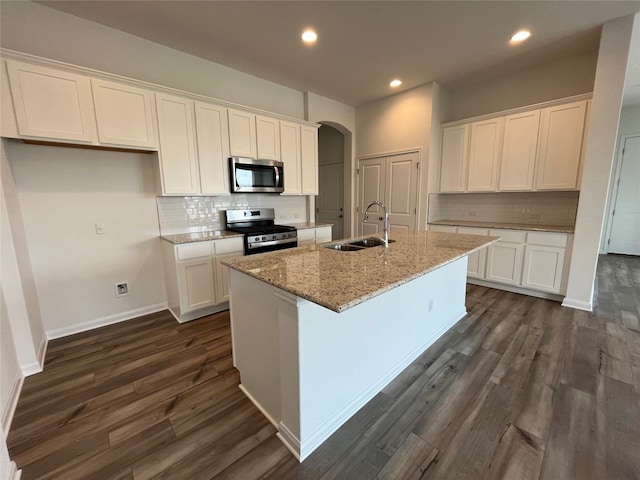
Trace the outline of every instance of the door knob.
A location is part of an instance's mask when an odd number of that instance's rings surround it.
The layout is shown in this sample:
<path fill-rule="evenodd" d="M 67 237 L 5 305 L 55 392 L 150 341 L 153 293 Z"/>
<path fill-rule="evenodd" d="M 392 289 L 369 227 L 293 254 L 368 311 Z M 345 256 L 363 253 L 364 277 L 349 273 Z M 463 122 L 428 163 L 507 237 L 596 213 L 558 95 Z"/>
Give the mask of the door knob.
<path fill-rule="evenodd" d="M 343 215 L 339 215 L 338 218 L 341 218 L 339 219 L 343 218 Z"/>

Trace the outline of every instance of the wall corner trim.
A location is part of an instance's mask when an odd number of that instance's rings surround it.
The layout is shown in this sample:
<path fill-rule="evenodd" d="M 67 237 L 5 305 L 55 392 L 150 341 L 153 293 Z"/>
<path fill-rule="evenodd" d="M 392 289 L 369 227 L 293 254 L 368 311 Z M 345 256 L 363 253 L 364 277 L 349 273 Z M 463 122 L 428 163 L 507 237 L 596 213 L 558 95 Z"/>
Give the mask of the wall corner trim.
<path fill-rule="evenodd" d="M 46 333 L 48 340 L 55 339 L 95 329 L 101 327 L 133 319 L 139 316 L 145 315 L 158 312 L 167 309 L 169 305 L 165 302 L 155 304 L 127 311 L 116 314 L 98 318 L 66 327 L 49 330 Z"/>
<path fill-rule="evenodd" d="M 575 309 L 582 310 L 590 312 L 593 312 L 593 302 L 587 302 L 575 299 L 572 299 L 568 297 L 565 297 L 562 303 L 562 307 L 563 306 Z"/>

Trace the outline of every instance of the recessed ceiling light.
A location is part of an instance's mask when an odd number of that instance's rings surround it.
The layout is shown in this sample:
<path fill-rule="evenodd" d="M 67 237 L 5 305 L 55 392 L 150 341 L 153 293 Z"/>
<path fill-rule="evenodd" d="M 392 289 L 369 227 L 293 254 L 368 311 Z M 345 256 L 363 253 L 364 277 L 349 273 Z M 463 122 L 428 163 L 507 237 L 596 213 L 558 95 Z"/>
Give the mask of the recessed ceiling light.
<path fill-rule="evenodd" d="M 510 43 L 518 43 L 522 42 L 527 39 L 531 36 L 530 32 L 526 30 L 521 30 L 517 32 L 511 37 Z"/>
<path fill-rule="evenodd" d="M 402 83 L 402 81 L 398 79 L 393 79 L 389 84 L 390 87 L 394 88 L 399 87 Z"/>
<path fill-rule="evenodd" d="M 308 29 L 303 32 L 301 37 L 304 43 L 307 44 L 313 44 L 317 41 L 317 36 L 316 32 L 310 29 Z"/>

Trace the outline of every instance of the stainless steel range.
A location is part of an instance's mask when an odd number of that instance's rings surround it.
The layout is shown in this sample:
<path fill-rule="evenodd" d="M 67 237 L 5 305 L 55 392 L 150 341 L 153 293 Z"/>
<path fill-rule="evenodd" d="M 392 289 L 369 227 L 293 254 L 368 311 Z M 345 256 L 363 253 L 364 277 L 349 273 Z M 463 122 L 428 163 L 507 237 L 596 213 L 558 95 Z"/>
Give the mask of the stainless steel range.
<path fill-rule="evenodd" d="M 244 254 L 248 255 L 296 247 L 297 245 L 297 231 L 295 227 L 275 224 L 275 213 L 273 208 L 259 208 L 261 209 L 239 210 L 226 210 L 226 226 L 227 230 L 233 231 L 244 234 Z"/>

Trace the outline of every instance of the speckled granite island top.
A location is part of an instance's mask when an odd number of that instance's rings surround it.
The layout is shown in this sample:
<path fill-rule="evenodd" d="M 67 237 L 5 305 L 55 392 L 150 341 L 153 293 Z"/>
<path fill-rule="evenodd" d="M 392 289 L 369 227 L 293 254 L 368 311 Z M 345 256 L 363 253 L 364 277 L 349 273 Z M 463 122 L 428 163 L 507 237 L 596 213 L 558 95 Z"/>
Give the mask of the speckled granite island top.
<path fill-rule="evenodd" d="M 389 237 L 395 241 L 386 249 L 382 246 L 355 251 L 338 251 L 318 245 L 312 245 L 262 254 L 236 258 L 222 262 L 227 266 L 263 281 L 290 293 L 318 304 L 336 312 L 341 312 L 460 258 L 497 241 L 498 237 L 419 231 L 405 233 L 392 231 Z M 350 240 L 342 240 L 334 243 L 345 243 Z"/>

